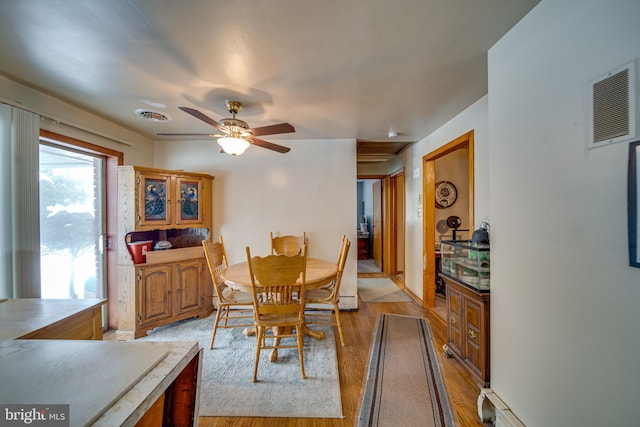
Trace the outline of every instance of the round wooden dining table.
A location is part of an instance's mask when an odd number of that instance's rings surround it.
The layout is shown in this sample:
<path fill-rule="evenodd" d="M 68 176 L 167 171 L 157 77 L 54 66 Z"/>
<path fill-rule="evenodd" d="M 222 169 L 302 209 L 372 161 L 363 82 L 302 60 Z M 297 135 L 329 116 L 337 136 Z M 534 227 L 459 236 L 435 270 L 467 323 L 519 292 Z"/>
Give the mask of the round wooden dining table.
<path fill-rule="evenodd" d="M 333 261 L 317 258 L 307 258 L 306 262 L 305 285 L 305 289 L 314 289 L 330 283 L 335 277 L 337 273 L 337 263 Z M 220 275 L 225 283 L 232 288 L 242 292 L 251 293 L 251 280 L 248 267 L 248 262 L 244 261 L 230 266 Z M 324 339 L 325 335 L 323 331 L 312 330 L 305 325 L 303 332 L 308 335 L 316 339 Z M 277 356 L 277 352 L 274 351 L 271 358 L 273 362 Z"/>

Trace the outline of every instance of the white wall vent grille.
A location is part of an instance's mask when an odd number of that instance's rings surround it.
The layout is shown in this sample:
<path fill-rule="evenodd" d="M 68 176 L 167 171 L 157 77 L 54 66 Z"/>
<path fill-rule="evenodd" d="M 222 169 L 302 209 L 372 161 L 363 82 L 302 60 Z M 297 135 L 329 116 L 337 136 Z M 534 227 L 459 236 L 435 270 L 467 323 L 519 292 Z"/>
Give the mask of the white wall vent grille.
<path fill-rule="evenodd" d="M 636 79 L 635 62 L 632 62 L 591 82 L 589 117 L 590 126 L 589 149 L 618 142 L 628 141 L 635 138 L 636 132 Z"/>

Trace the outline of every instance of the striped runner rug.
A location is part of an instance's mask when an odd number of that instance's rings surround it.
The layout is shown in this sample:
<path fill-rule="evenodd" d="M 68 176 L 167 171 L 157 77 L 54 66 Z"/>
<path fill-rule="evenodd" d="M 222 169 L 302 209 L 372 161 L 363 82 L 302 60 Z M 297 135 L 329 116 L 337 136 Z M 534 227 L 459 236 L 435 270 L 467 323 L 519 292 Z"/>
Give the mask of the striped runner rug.
<path fill-rule="evenodd" d="M 429 427 L 454 426 L 453 419 L 446 391 L 435 352 L 429 325 L 426 319 L 392 314 L 378 314 L 371 350 L 365 389 L 358 422 L 359 427 L 382 426 Z"/>

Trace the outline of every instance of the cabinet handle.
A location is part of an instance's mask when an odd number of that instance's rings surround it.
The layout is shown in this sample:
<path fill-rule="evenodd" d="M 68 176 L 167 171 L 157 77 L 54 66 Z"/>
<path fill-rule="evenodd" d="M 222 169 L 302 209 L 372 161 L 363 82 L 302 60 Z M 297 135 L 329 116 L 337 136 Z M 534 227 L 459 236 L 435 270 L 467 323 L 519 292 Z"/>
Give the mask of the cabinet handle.
<path fill-rule="evenodd" d="M 452 317 L 451 319 L 451 323 L 454 325 L 458 324 L 457 323 L 457 321 L 455 317 Z"/>
<path fill-rule="evenodd" d="M 468 329 L 467 333 L 468 335 L 471 339 L 475 339 L 477 338 L 477 334 L 472 329 Z"/>

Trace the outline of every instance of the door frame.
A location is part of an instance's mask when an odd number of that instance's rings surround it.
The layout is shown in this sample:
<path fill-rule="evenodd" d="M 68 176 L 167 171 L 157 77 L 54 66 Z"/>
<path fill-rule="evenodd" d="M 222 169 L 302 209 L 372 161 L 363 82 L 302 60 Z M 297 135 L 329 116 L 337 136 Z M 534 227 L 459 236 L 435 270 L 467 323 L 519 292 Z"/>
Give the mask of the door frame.
<path fill-rule="evenodd" d="M 429 203 L 425 201 L 435 201 L 436 170 L 435 160 L 459 149 L 468 148 L 468 179 L 469 223 L 472 228 L 474 224 L 474 131 L 471 130 L 433 151 L 423 156 L 423 186 L 422 190 L 423 198 L 423 257 L 425 261 L 423 265 L 423 292 L 422 305 L 426 308 L 431 308 L 435 306 L 435 299 L 436 261 L 435 252 L 436 244 L 435 203 Z"/>
<path fill-rule="evenodd" d="M 108 303 L 103 306 L 103 321 L 109 328 L 117 329 L 117 267 L 115 251 L 116 246 L 114 241 L 117 231 L 118 204 L 117 199 L 117 167 L 123 165 L 124 156 L 122 152 L 114 150 L 40 128 L 40 140 L 55 145 L 73 149 L 83 152 L 100 156 L 105 159 L 105 198 L 104 204 L 105 214 L 105 243 L 106 295 Z"/>
<path fill-rule="evenodd" d="M 389 251 L 390 249 L 388 243 L 390 241 L 388 229 L 389 208 L 390 204 L 387 198 L 389 193 L 390 181 L 389 175 L 357 175 L 357 180 L 379 180 L 381 183 L 382 194 L 381 201 L 382 218 L 380 219 L 382 226 L 381 239 L 382 237 L 382 264 L 381 273 L 389 274 L 390 267 L 388 262 L 389 258 Z"/>
<path fill-rule="evenodd" d="M 390 251 L 389 255 L 390 265 L 390 274 L 394 276 L 400 274 L 404 273 L 404 260 L 400 269 L 398 261 L 399 257 L 399 243 L 405 244 L 406 214 L 406 186 L 404 168 L 401 168 L 390 175 L 390 219 L 389 223 L 390 229 Z M 403 259 L 405 255 L 403 248 L 402 253 Z"/>

